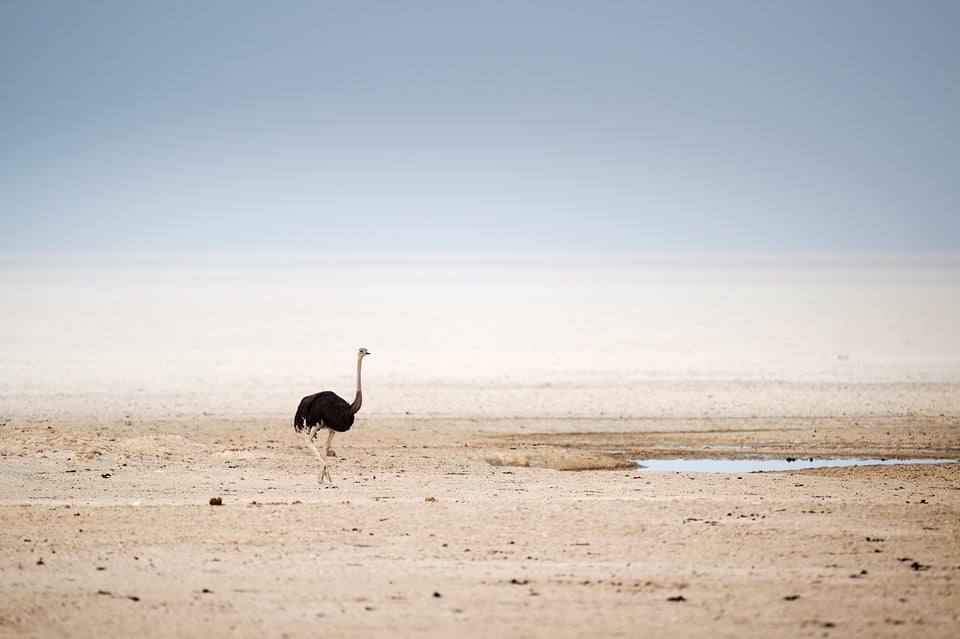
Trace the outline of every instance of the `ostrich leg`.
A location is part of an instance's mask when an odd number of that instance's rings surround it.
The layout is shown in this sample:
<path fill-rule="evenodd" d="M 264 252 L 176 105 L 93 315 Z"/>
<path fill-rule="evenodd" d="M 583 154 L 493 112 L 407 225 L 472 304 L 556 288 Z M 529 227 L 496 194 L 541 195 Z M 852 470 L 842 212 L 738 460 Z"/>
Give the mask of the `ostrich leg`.
<path fill-rule="evenodd" d="M 331 444 L 334 437 L 336 431 L 330 429 L 328 432 L 327 439 L 325 445 L 325 454 L 330 457 L 337 457 L 336 452 L 331 449 Z"/>
<path fill-rule="evenodd" d="M 323 483 L 324 476 L 332 485 L 332 480 L 329 473 L 328 466 L 328 459 L 317 448 L 312 441 L 316 436 L 318 429 L 315 425 L 308 434 L 305 434 L 306 443 L 316 455 L 321 464 L 322 469 L 319 478 L 319 483 Z"/>

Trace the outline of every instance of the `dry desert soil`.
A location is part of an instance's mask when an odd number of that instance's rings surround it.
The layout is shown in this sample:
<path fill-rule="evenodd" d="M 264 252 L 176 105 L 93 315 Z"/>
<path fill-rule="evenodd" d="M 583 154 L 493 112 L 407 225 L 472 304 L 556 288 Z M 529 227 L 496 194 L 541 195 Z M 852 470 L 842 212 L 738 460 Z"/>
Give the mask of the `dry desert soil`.
<path fill-rule="evenodd" d="M 317 461 L 281 417 L 222 420 L 206 417 L 61 425 L 35 416 L 5 422 L 0 431 L 0 637 L 187 636 L 528 637 L 637 636 L 955 637 L 960 613 L 960 463 L 874 466 L 737 474 L 639 471 L 630 460 L 654 457 L 816 456 L 949 457 L 960 456 L 957 416 L 896 415 L 838 418 L 616 420 L 404 418 L 400 421 L 372 415 L 334 441 L 333 484 L 319 485 Z"/>

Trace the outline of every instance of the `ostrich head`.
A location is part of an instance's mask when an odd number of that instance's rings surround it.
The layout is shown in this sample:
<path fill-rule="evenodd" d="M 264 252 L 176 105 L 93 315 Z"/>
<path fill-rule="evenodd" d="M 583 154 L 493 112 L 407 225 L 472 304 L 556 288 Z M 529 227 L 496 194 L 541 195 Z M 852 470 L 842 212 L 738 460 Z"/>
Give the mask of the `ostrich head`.
<path fill-rule="evenodd" d="M 362 347 L 360 347 L 358 352 L 358 356 L 361 358 L 365 356 L 370 354 L 370 353 L 366 348 Z"/>

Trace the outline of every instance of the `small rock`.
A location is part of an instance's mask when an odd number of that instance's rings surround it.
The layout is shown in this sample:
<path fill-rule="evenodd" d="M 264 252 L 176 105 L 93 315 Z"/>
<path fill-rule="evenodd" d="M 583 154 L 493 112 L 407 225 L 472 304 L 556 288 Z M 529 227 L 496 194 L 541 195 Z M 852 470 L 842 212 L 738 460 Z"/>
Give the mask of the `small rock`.
<path fill-rule="evenodd" d="M 212 506 L 218 506 L 222 505 L 222 498 L 220 497 L 214 497 L 210 498 L 209 503 Z"/>
<path fill-rule="evenodd" d="M 428 503 L 434 503 L 438 501 L 435 497 L 431 496 L 427 496 L 424 501 Z"/>

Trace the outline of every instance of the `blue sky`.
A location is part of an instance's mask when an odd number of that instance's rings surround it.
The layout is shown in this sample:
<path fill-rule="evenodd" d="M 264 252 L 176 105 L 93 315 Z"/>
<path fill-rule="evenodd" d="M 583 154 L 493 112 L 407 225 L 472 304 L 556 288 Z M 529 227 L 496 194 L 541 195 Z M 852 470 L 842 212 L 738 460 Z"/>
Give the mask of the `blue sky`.
<path fill-rule="evenodd" d="M 646 2 L 638 1 L 328 2 L 91 2 L 3 2 L 0 11 L 0 251 L 253 251 L 386 252 L 957 251 L 960 245 L 960 2 Z"/>

